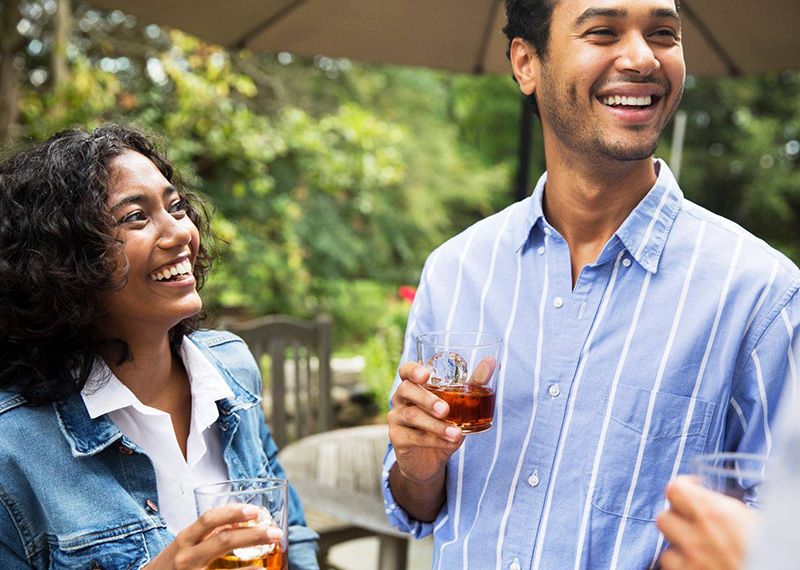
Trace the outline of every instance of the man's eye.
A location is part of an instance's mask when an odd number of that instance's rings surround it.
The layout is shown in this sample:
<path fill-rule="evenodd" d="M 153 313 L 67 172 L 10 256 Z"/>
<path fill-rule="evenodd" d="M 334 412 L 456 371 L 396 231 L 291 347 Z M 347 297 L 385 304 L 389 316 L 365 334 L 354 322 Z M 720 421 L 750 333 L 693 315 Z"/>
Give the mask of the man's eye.
<path fill-rule="evenodd" d="M 607 28 L 598 28 L 600 29 L 595 29 L 591 30 L 587 33 L 588 35 L 607 36 L 612 36 L 614 35 L 612 30 Z"/>
<path fill-rule="evenodd" d="M 121 225 L 122 224 L 142 221 L 146 220 L 141 210 L 138 210 L 125 215 L 117 222 Z"/>
<path fill-rule="evenodd" d="M 654 35 L 664 37 L 669 37 L 674 39 L 678 39 L 678 35 L 674 30 L 668 29 L 660 29 L 662 30 L 657 30 L 654 34 Z"/>

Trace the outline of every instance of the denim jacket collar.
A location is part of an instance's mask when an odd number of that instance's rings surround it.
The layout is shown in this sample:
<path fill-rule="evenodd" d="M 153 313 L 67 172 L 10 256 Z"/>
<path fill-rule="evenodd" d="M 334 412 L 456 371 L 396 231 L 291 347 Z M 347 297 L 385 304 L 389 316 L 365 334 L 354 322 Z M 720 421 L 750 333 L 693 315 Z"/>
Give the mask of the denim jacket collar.
<path fill-rule="evenodd" d="M 80 394 L 76 393 L 64 400 L 53 404 L 62 433 L 68 442 L 73 456 L 78 457 L 93 455 L 101 451 L 121 438 L 123 433 L 104 415 L 93 420 L 89 415 Z M 237 380 L 213 352 L 206 343 L 191 338 L 215 366 L 233 391 L 234 399 L 224 399 L 217 402 L 220 415 L 219 421 L 224 431 L 234 421 L 235 411 L 248 409 L 260 403 L 260 397 Z"/>

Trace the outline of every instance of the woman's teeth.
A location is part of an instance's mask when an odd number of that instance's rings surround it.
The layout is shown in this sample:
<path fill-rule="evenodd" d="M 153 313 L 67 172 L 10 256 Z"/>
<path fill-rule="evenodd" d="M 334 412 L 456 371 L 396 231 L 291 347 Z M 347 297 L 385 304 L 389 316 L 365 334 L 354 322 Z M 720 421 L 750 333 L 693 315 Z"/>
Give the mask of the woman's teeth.
<path fill-rule="evenodd" d="M 175 276 L 179 275 L 190 274 L 192 270 L 191 262 L 187 259 L 173 266 L 151 273 L 149 277 L 153 281 L 161 281 L 168 280 Z"/>
<path fill-rule="evenodd" d="M 633 106 L 642 107 L 652 105 L 652 96 L 637 97 L 621 96 L 605 96 L 600 98 L 601 103 L 608 106 Z"/>

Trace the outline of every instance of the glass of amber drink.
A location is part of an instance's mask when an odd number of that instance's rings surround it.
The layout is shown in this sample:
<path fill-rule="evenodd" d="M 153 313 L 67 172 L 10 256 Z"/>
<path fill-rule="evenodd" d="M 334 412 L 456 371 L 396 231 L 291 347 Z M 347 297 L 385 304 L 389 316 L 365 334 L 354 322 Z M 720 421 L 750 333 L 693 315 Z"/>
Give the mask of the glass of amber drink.
<path fill-rule="evenodd" d="M 692 459 L 692 469 L 694 474 L 703 486 L 714 491 L 733 497 L 753 507 L 760 507 L 760 501 L 759 493 L 765 478 L 765 470 L 767 462 L 766 456 L 739 452 L 719 452 L 708 454 L 698 455 Z"/>
<path fill-rule="evenodd" d="M 449 405 L 449 412 L 445 421 L 459 428 L 466 434 L 481 432 L 490 428 L 494 418 L 496 378 L 503 341 L 500 337 L 483 332 L 432 332 L 421 335 L 417 338 L 417 360 L 429 371 L 430 377 L 425 387 Z"/>
<path fill-rule="evenodd" d="M 210 570 L 242 568 L 265 568 L 271 570 L 288 570 L 288 484 L 286 480 L 273 478 L 255 478 L 225 481 L 217 484 L 199 486 L 194 491 L 198 515 L 210 509 L 233 503 L 254 505 L 259 508 L 259 517 L 240 525 L 245 526 L 261 525 L 280 529 L 280 540 L 271 543 L 238 548 L 211 562 L 206 568 Z"/>

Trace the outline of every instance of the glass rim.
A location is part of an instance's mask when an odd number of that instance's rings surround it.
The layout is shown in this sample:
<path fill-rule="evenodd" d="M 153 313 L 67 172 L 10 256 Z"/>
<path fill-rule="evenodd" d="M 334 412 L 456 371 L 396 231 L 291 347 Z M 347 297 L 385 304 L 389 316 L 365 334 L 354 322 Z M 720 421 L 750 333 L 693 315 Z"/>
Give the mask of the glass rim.
<path fill-rule="evenodd" d="M 209 496 L 234 495 L 272 490 L 279 488 L 288 488 L 288 479 L 269 477 L 263 478 L 246 478 L 226 480 L 215 483 L 204 484 L 196 487 L 193 491 L 195 495 Z M 258 486 L 248 489 L 220 491 L 213 490 L 226 485 L 230 486 L 238 483 L 251 483 Z"/>
<path fill-rule="evenodd" d="M 417 344 L 444 348 L 463 349 L 473 349 L 486 348 L 494 346 L 501 346 L 503 343 L 503 337 L 494 334 L 478 331 L 461 330 L 449 331 L 439 330 L 441 331 L 431 331 L 421 334 L 416 337 Z M 467 344 L 463 343 L 443 342 L 438 342 L 432 339 L 445 336 L 447 335 L 472 336 L 479 338 L 480 340 Z"/>
<path fill-rule="evenodd" d="M 691 461 L 695 472 L 721 476 L 735 476 L 738 478 L 747 478 L 760 479 L 764 477 L 764 470 L 767 464 L 768 456 L 760 454 L 741 452 L 720 452 L 718 453 L 703 454 L 693 457 Z M 726 460 L 739 460 L 756 462 L 760 462 L 760 469 L 737 469 L 733 467 L 716 466 L 713 462 Z"/>

